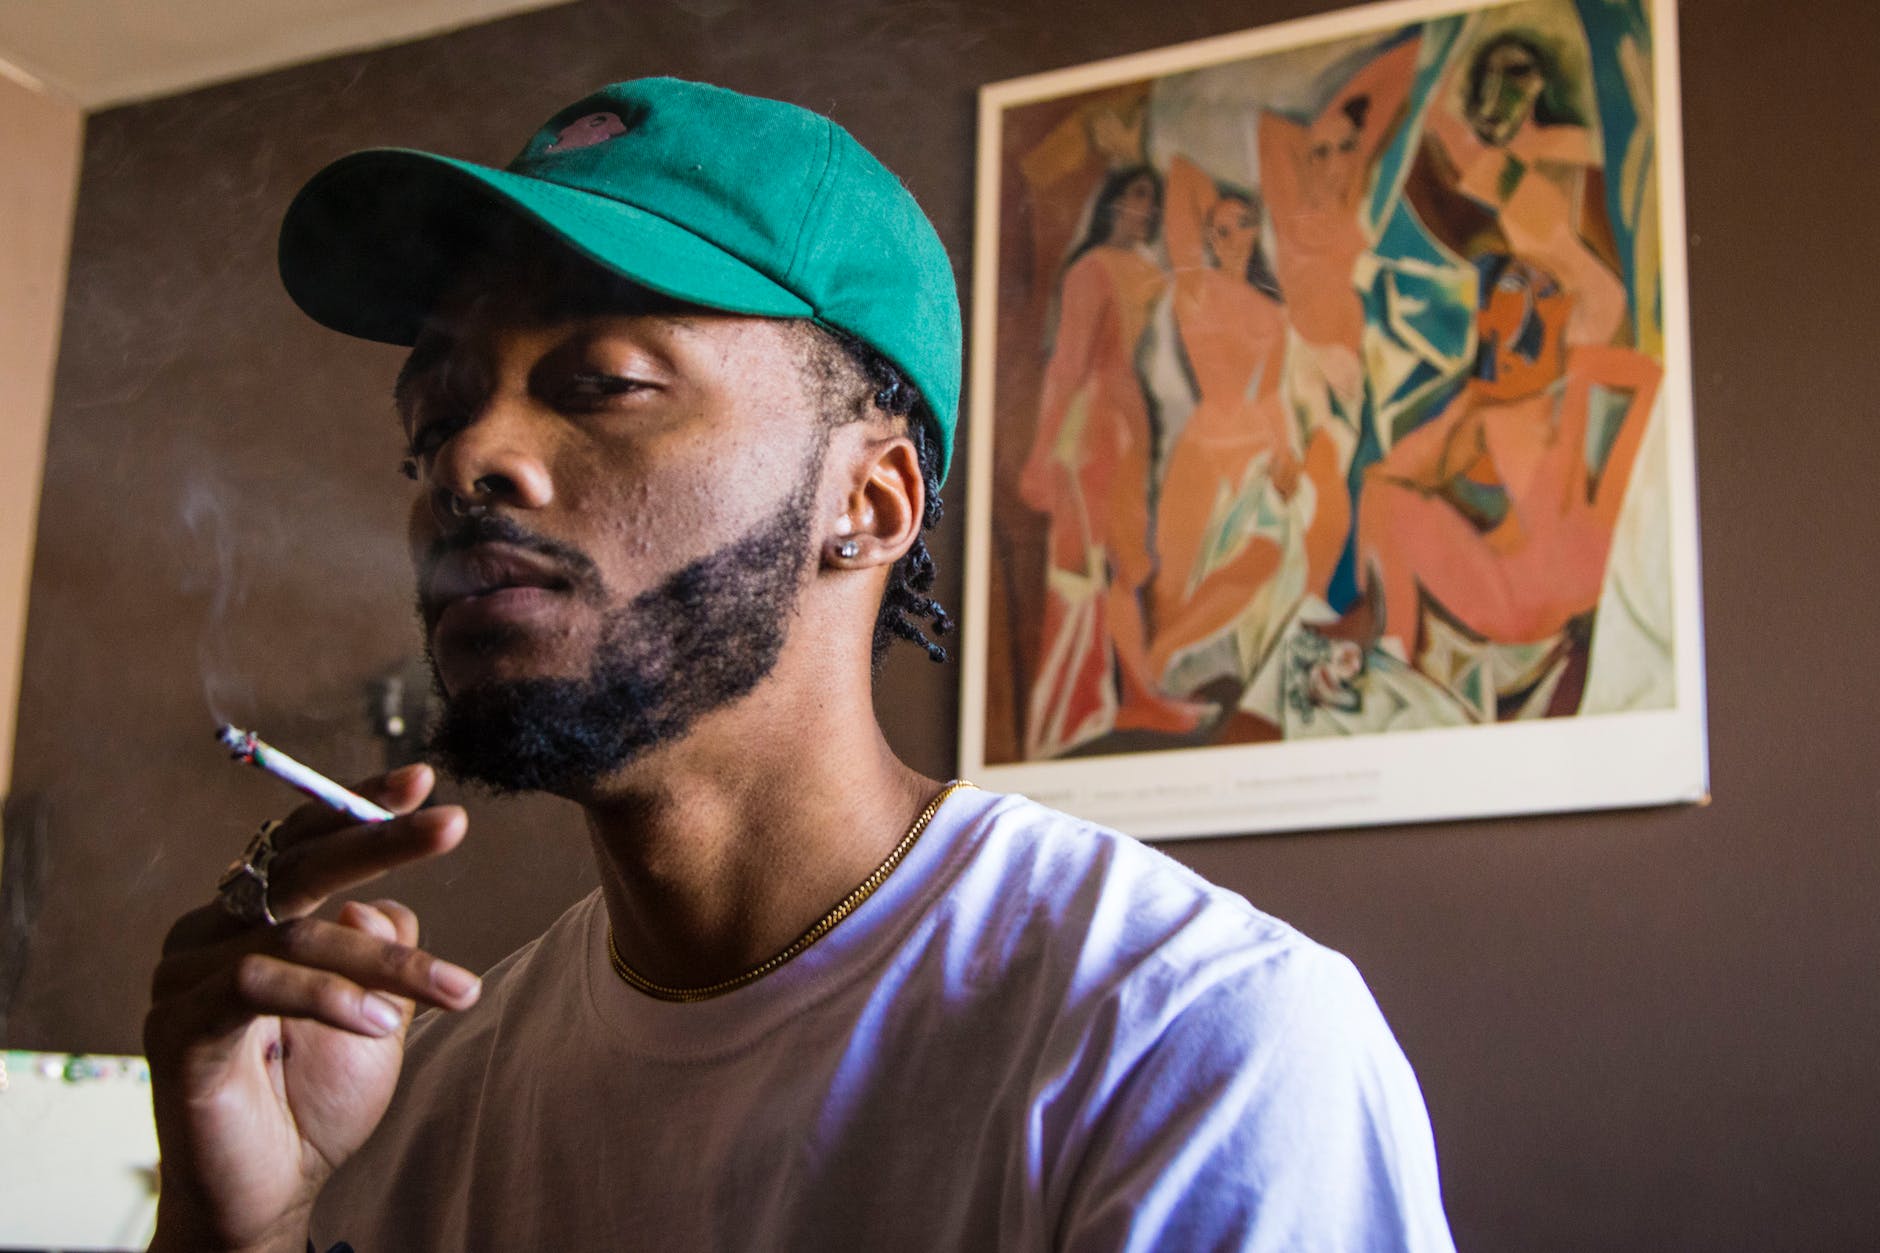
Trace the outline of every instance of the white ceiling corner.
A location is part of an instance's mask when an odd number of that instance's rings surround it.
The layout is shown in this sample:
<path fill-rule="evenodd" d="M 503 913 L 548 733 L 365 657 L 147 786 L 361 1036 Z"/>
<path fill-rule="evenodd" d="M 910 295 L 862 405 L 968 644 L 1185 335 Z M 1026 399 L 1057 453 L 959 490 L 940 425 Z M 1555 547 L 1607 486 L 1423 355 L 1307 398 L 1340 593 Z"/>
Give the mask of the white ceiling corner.
<path fill-rule="evenodd" d="M 0 0 L 0 73 L 69 100 L 88 111 L 168 95 L 342 53 L 405 42 L 521 12 L 554 7 L 571 0 Z"/>

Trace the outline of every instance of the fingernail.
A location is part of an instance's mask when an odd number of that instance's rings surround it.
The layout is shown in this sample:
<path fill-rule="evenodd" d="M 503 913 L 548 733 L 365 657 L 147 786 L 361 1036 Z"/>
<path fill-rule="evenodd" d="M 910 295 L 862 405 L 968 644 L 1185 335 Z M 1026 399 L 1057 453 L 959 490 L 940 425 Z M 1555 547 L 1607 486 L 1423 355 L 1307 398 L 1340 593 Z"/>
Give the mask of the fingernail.
<path fill-rule="evenodd" d="M 389 918 L 373 905 L 351 902 L 350 907 L 359 911 L 367 928 L 376 936 L 382 940 L 395 941 L 397 937 L 395 927 Z"/>
<path fill-rule="evenodd" d="M 386 1033 L 397 1030 L 402 1023 L 403 1015 L 399 1008 L 384 998 L 375 994 L 368 994 L 363 998 L 362 1011 L 367 1019 Z"/>
<path fill-rule="evenodd" d="M 441 833 L 462 820 L 464 811 L 455 805 L 441 805 L 419 810 L 408 818 L 409 831 L 414 835 L 427 837 Z"/>
<path fill-rule="evenodd" d="M 433 965 L 431 976 L 432 983 L 440 992 L 454 999 L 464 997 L 480 984 L 480 980 L 470 972 L 448 963 L 438 962 Z"/>
<path fill-rule="evenodd" d="M 387 776 L 387 781 L 396 786 L 402 787 L 416 781 L 420 772 L 426 768 L 421 764 L 414 763 L 399 767 Z"/>

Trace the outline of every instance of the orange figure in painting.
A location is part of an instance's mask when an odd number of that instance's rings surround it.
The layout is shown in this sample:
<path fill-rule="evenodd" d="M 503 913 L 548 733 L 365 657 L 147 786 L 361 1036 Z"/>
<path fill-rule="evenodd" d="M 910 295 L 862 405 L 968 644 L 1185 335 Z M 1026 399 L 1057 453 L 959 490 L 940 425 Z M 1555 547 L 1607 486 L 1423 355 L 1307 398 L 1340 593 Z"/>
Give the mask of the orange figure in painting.
<path fill-rule="evenodd" d="M 1068 114 L 1017 160 L 1017 171 L 1023 182 L 1031 256 L 1025 296 L 1038 299 L 1035 325 L 1043 320 L 1043 307 L 1056 297 L 1065 258 L 1089 227 L 1084 220 L 1092 199 L 1112 171 L 1146 164 L 1143 136 L 1147 107 L 1147 85 L 1138 84 L 1096 95 Z"/>
<path fill-rule="evenodd" d="M 1300 476 L 1299 462 L 1280 391 L 1286 336 L 1285 315 L 1260 248 L 1260 208 L 1253 195 L 1219 187 L 1191 161 L 1178 155 L 1170 164 L 1165 241 L 1174 268 L 1173 317 L 1186 370 L 1196 393 L 1196 405 L 1170 450 L 1157 510 L 1158 569 L 1153 589 L 1155 631 L 1150 656 L 1150 672 L 1162 679 L 1172 658 L 1228 629 L 1250 606 L 1283 561 L 1283 535 L 1265 534 L 1245 520 L 1258 512 L 1256 496 L 1268 482 L 1281 499 L 1291 498 Z M 1322 503 L 1318 561 L 1327 577 L 1347 525 L 1334 444 L 1321 431 L 1306 455 Z"/>
<path fill-rule="evenodd" d="M 1451 80 L 1427 114 L 1428 133 L 1447 159 L 1455 190 L 1492 212 L 1508 253 L 1525 258 L 1554 275 L 1575 297 L 1576 307 L 1564 334 L 1568 346 L 1612 343 L 1625 322 L 1628 298 L 1621 279 L 1587 241 L 1607 235 L 1598 193 L 1601 161 L 1598 140 L 1561 99 L 1561 71 L 1541 41 L 1510 30 L 1487 40 L 1451 72 Z"/>
<path fill-rule="evenodd" d="M 1350 398 L 1361 385 L 1359 365 L 1364 315 L 1352 278 L 1359 258 L 1371 244 L 1361 215 L 1373 162 L 1395 128 L 1413 86 L 1420 40 L 1410 39 L 1383 52 L 1358 70 L 1313 119 L 1303 123 L 1270 111 L 1261 113 L 1258 124 L 1259 174 L 1275 232 L 1275 267 L 1292 325 L 1319 358 L 1320 368 L 1336 393 Z"/>
<path fill-rule="evenodd" d="M 1481 639 L 1499 643 L 1530 643 L 1547 639 L 1598 605 L 1615 526 L 1663 370 L 1655 361 L 1629 348 L 1568 346 L 1576 299 L 1550 274 L 1524 261 L 1503 258 L 1488 267 L 1478 319 L 1479 371 L 1441 415 L 1400 440 L 1387 457 L 1368 471 L 1359 523 L 1360 546 L 1382 603 L 1371 607 L 1378 635 L 1396 635 L 1412 662 L 1421 654 L 1425 600 Z M 1614 429 L 1595 433 L 1604 456 L 1588 452 L 1596 390 L 1625 399 Z"/>
<path fill-rule="evenodd" d="M 1112 730 L 1191 731 L 1201 720 L 1198 708 L 1160 697 L 1148 675 L 1142 596 L 1153 574 L 1147 497 L 1153 445 L 1148 408 L 1134 362 L 1137 344 L 1166 279 L 1144 248 L 1158 231 L 1161 198 L 1159 176 L 1145 166 L 1112 173 L 1098 193 L 1088 234 L 1064 270 L 1055 343 L 1044 376 L 1038 429 L 1019 483 L 1024 502 L 1050 517 L 1045 622 L 1027 718 L 1027 754 L 1034 759 L 1053 756 Z"/>

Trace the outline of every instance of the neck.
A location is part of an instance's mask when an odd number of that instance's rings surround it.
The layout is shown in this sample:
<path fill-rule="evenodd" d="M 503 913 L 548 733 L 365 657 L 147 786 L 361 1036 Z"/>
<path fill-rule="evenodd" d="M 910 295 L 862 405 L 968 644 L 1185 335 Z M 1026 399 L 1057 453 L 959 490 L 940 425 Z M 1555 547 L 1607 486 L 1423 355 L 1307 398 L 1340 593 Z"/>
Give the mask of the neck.
<path fill-rule="evenodd" d="M 787 650 L 776 674 L 734 706 L 709 715 L 682 740 L 646 756 L 584 804 L 617 949 L 634 970 L 660 985 L 704 986 L 740 974 L 786 947 L 881 864 L 940 786 L 899 761 L 879 731 L 866 673 L 834 692 L 787 681 L 796 661 Z M 826 690 L 827 657 L 820 664 Z"/>

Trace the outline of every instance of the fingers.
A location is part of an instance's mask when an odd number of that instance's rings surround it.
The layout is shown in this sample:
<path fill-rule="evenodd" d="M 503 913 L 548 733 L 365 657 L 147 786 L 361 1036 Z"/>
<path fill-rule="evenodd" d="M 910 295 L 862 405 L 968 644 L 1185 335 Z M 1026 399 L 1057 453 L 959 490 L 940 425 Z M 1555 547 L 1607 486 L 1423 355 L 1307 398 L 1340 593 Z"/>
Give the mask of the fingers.
<path fill-rule="evenodd" d="M 182 914 L 166 934 L 161 951 L 164 957 L 196 947 L 208 942 L 226 937 L 245 928 L 217 903 L 212 903 Z"/>
<path fill-rule="evenodd" d="M 416 914 L 401 903 L 388 899 L 379 899 L 367 905 L 350 902 L 340 910 L 340 922 L 357 926 L 389 942 L 415 946 L 419 939 L 419 926 Z"/>
<path fill-rule="evenodd" d="M 477 976 L 415 947 L 419 932 L 414 914 L 392 901 L 370 906 L 349 902 L 335 923 L 308 918 L 243 933 L 220 944 L 171 955 L 160 964 L 153 986 L 155 1002 L 171 1007 L 172 1027 L 195 1037 L 220 1035 L 263 1015 L 310 1019 L 356 1034 L 379 1037 L 403 1028 L 415 1002 L 451 1009 L 468 1008 L 481 992 Z"/>
<path fill-rule="evenodd" d="M 309 1019 L 360 1035 L 380 1037 L 402 1029 L 406 1010 L 397 1002 L 342 978 L 259 953 L 246 956 L 233 970 L 234 997 L 225 1004 L 232 1016 L 245 1020 L 264 1015 Z"/>
<path fill-rule="evenodd" d="M 278 850 L 269 870 L 269 905 L 276 918 L 291 919 L 314 912 L 330 895 L 364 884 L 401 865 L 444 854 L 459 845 L 467 829 L 467 815 L 459 806 L 441 806 L 406 815 L 383 824 L 346 825 L 343 816 L 335 815 L 343 825 L 316 835 L 303 834 L 298 843 Z M 162 951 L 166 954 L 218 942 L 252 928 L 234 918 L 215 901 L 182 916 L 167 934 Z M 429 792 L 429 768 L 424 768 L 399 799 L 415 805 Z"/>
<path fill-rule="evenodd" d="M 366 884 L 399 866 L 441 855 L 457 847 L 467 831 L 467 816 L 460 806 L 441 806 L 407 815 L 384 824 L 348 826 L 316 838 L 308 838 L 277 853 L 270 869 L 270 906 L 277 917 L 294 918 L 314 911 L 331 895 Z"/>
<path fill-rule="evenodd" d="M 449 806 L 414 813 L 435 786 L 435 773 L 420 762 L 359 783 L 354 790 L 403 816 L 383 824 L 360 824 L 316 801 L 298 808 L 275 834 L 276 855 L 270 871 L 269 905 L 277 918 L 293 918 L 312 912 L 332 894 L 372 881 L 397 866 L 447 852 L 462 839 L 467 820 L 461 807 Z"/>
<path fill-rule="evenodd" d="M 429 766 L 417 762 L 353 785 L 350 790 L 399 814 L 409 813 L 421 805 L 435 785 L 435 774 Z M 308 839 L 314 839 L 357 824 L 355 819 L 319 801 L 310 800 L 293 811 L 277 830 L 273 841 L 277 849 L 283 850 Z"/>

